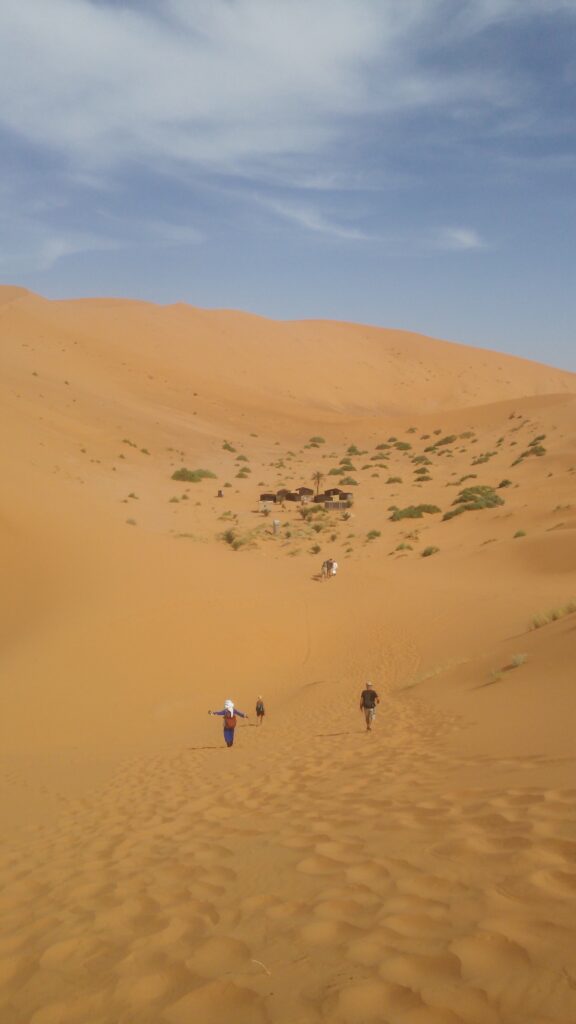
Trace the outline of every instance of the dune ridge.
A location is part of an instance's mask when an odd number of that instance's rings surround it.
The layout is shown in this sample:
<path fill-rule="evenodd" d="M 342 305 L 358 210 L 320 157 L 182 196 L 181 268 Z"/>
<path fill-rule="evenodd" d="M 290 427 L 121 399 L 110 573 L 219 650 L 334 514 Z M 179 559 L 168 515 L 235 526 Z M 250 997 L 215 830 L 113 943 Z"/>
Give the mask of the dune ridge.
<path fill-rule="evenodd" d="M 524 361 L 397 331 L 322 322 L 277 323 L 252 315 L 104 299 L 51 302 L 18 288 L 0 288 L 0 421 L 5 442 L 0 453 L 1 662 L 3 682 L 1 895 L 0 990 L 2 1024 L 219 1024 L 226 1019 L 267 1024 L 566 1024 L 576 1017 L 576 822 L 573 739 L 576 620 L 576 376 Z M 315 483 L 352 492 L 352 507 L 315 512 L 288 501 L 264 508 L 259 493 Z M 222 744 L 220 721 L 205 714 L 231 696 L 250 715 L 260 692 L 269 710 L 262 727 L 241 720 L 233 750 Z M 375 730 L 366 734 L 357 696 L 368 678 L 381 694 Z M 337 578 L 322 582 L 319 565 L 329 555 L 340 562 Z M 214 474 L 196 481 L 172 479 L 185 468 Z"/>

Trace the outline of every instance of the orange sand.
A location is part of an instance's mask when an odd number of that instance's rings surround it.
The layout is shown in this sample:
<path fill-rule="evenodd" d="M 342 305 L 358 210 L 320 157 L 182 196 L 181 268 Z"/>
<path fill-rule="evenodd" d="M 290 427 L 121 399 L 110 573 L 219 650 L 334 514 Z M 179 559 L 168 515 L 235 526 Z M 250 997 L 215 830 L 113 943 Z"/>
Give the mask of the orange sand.
<path fill-rule="evenodd" d="M 576 1019 L 576 777 L 574 760 L 576 599 L 576 376 L 521 360 L 401 332 L 326 322 L 280 323 L 242 314 L 109 300 L 48 302 L 19 288 L 0 288 L 0 479 L 0 654 L 3 685 L 0 987 L 2 1024 L 373 1024 L 569 1024 Z M 336 487 L 343 476 L 331 475 L 352 445 L 354 508 L 318 516 L 318 533 L 291 504 L 262 515 L 259 492 L 307 483 L 318 469 Z M 390 508 L 429 503 L 447 512 L 463 486 L 492 485 L 505 504 L 444 520 L 439 512 L 392 522 Z M 267 703 L 266 723 L 240 722 L 233 751 L 223 747 L 220 721 L 205 714 L 229 696 L 252 715 L 259 692 Z M 382 695 L 375 730 L 367 735 L 356 704 L 367 678 Z M 178 467 L 209 469 L 216 478 L 186 484 L 170 478 Z M 318 581 L 320 562 L 332 554 L 341 566 L 336 580 Z M 545 453 L 512 464 L 537 438 Z"/>

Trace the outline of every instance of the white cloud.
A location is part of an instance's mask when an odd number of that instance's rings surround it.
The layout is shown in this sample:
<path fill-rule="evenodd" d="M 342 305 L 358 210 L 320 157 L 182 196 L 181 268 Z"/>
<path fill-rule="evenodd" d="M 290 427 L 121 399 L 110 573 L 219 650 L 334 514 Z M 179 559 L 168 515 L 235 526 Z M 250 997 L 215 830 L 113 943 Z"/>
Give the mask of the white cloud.
<path fill-rule="evenodd" d="M 371 240 L 371 236 L 352 228 L 347 227 L 325 217 L 320 211 L 308 204 L 282 200 L 261 200 L 262 204 L 275 213 L 286 219 L 296 223 L 310 231 L 344 239 L 364 241 Z"/>
<path fill-rule="evenodd" d="M 454 251 L 466 251 L 477 250 L 486 248 L 486 244 L 474 229 L 463 227 L 446 227 L 439 230 L 432 241 L 432 246 L 435 248 Z"/>
<path fill-rule="evenodd" d="M 453 30 L 463 35 L 475 31 L 484 19 L 500 17 L 514 9 L 511 0 L 480 0 L 462 5 L 462 16 L 449 23 L 453 7 L 440 0 L 242 0 L 169 0 L 139 9 L 75 0 L 4 0 L 0 8 L 0 59 L 3 71 L 3 95 L 0 99 L 0 122 L 18 136 L 66 155 L 84 173 L 131 160 L 167 165 L 172 161 L 224 169 L 280 155 L 314 153 L 338 139 L 348 119 L 369 114 L 383 115 L 440 104 L 462 104 L 467 97 L 493 103 L 507 93 L 498 74 L 423 70 L 418 54 L 437 38 Z"/>

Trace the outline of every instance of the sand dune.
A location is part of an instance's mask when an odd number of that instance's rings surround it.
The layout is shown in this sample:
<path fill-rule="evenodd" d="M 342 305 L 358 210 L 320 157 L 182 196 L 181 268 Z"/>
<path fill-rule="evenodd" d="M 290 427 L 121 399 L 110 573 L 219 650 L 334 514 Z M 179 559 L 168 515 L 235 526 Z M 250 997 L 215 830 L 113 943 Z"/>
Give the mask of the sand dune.
<path fill-rule="evenodd" d="M 576 1018 L 576 822 L 573 742 L 576 621 L 576 376 L 532 363 L 400 332 L 346 324 L 277 323 L 249 315 L 109 300 L 52 303 L 17 288 L 0 288 L 0 421 L 2 428 L 0 526 L 3 713 L 0 983 L 3 1024 L 178 1024 L 192 1020 L 293 1024 L 567 1024 Z M 307 485 L 316 473 L 355 494 L 352 508 L 303 515 L 290 501 L 264 514 L 257 498 L 264 490 Z M 222 744 L 220 721 L 205 714 L 229 696 L 251 714 L 259 692 L 269 707 L 263 727 L 240 721 L 233 751 Z M 365 680 L 372 678 L 382 697 L 375 730 L 367 735 L 356 703 Z M 320 581 L 320 564 L 330 554 L 339 560 L 337 579 Z M 171 478 L 182 467 L 214 473 L 195 482 Z M 463 491 L 482 486 L 480 506 L 452 514 L 478 496 Z"/>

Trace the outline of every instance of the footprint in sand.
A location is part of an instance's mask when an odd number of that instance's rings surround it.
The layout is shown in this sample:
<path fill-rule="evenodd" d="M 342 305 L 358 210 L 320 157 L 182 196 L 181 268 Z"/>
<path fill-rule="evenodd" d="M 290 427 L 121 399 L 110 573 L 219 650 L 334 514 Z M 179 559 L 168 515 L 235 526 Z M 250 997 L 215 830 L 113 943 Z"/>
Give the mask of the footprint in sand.
<path fill-rule="evenodd" d="M 251 954 L 247 945 L 243 942 L 232 937 L 224 936 L 214 936 L 198 944 L 186 961 L 186 966 L 195 974 L 202 978 L 210 979 L 233 973 L 246 972 L 251 960 Z"/>
<path fill-rule="evenodd" d="M 378 980 L 369 979 L 350 984 L 341 990 L 335 1000 L 329 997 L 325 1007 L 326 1019 L 341 1021 L 345 1024 L 384 1024 L 391 1020 L 405 1021 L 410 1019 L 406 1015 L 407 1011 L 418 1009 L 422 1006 L 420 998 L 408 988 Z"/>
<path fill-rule="evenodd" d="M 269 1018 L 263 1005 L 263 1000 L 250 990 L 230 982 L 215 981 L 194 989 L 180 999 L 163 1010 L 162 1020 L 170 1024 L 190 1024 L 196 1022 L 203 1024 L 223 1024 L 228 1021 L 237 1024 L 268 1024 Z"/>

